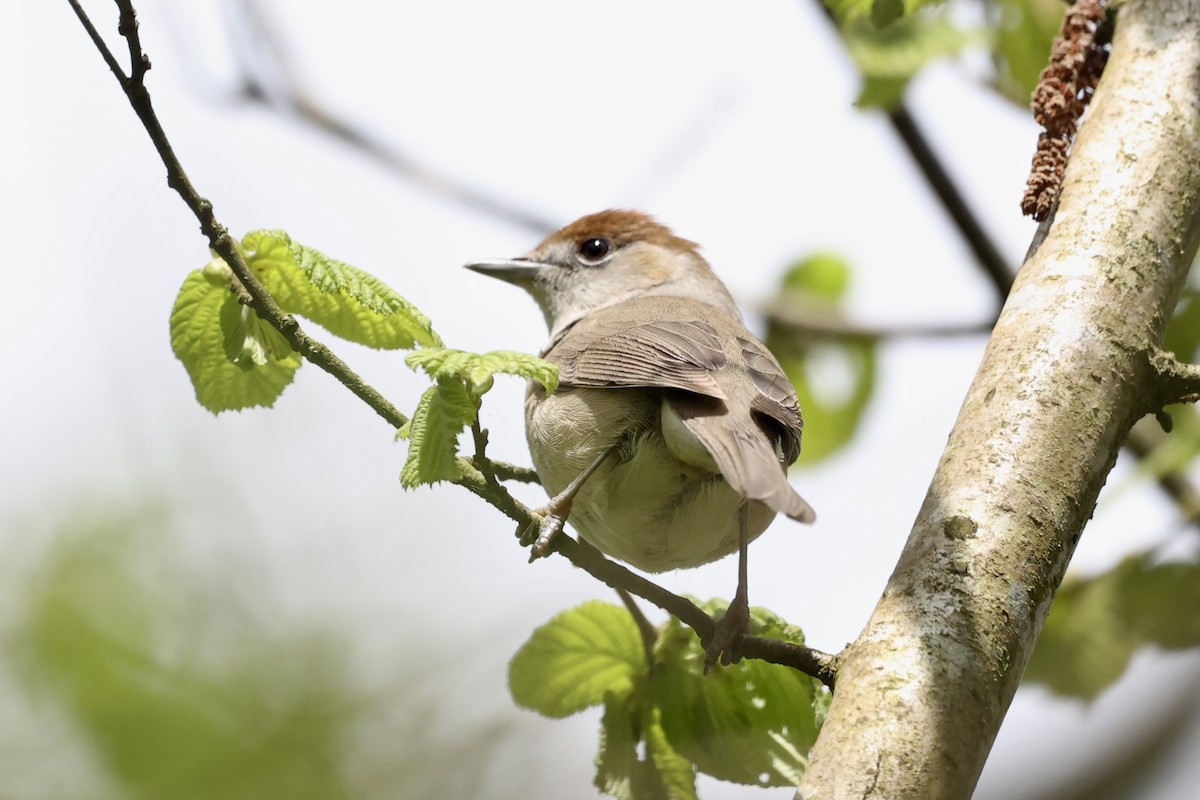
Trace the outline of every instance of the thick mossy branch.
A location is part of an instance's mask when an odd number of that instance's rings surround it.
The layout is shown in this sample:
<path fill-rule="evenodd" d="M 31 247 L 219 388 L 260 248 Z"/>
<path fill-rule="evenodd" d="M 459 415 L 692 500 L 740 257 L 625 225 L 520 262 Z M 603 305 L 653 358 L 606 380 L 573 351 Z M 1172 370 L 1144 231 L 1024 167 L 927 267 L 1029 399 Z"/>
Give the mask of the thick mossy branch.
<path fill-rule="evenodd" d="M 1156 350 L 1151 356 L 1151 364 L 1158 378 L 1158 391 L 1155 398 L 1156 407 L 1149 410 L 1153 413 L 1159 411 L 1165 406 L 1181 403 L 1194 403 L 1200 401 L 1200 365 L 1181 362 L 1172 353 Z"/>
<path fill-rule="evenodd" d="M 838 688 L 800 788 L 804 800 L 886 796 L 895 800 L 962 800 L 971 794 L 1085 524 L 1132 424 L 1144 415 L 1156 388 L 1146 353 L 1160 345 L 1200 239 L 1200 0 L 1131 0 L 1123 4 L 1107 66 L 1071 151 L 1057 206 L 1017 277 L 896 568 L 866 628 L 840 658 Z M 1171 367 L 1167 395 L 1185 396 L 1195 389 L 1193 369 Z"/>

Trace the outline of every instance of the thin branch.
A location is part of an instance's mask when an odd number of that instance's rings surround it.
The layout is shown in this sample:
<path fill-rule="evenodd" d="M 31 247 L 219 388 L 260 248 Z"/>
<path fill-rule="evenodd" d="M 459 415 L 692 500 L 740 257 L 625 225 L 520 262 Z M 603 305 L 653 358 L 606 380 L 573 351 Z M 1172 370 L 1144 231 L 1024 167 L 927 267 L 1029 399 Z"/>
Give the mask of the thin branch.
<path fill-rule="evenodd" d="M 617 589 L 616 591 L 623 604 L 632 616 L 639 631 L 647 664 L 654 664 L 654 646 L 658 638 L 658 630 L 648 619 L 631 595 L 623 589 Z"/>
<path fill-rule="evenodd" d="M 748 658 L 754 658 L 794 668 L 803 673 L 815 677 L 830 689 L 834 691 L 837 675 L 837 657 L 823 652 L 789 642 L 762 637 L 746 636 L 741 639 L 739 649 L 742 656 Z"/>
<path fill-rule="evenodd" d="M 540 483 L 540 479 L 536 471 L 532 468 L 519 466 L 501 462 L 492 462 L 492 468 L 497 478 L 502 481 L 513 481 L 527 483 Z"/>
<path fill-rule="evenodd" d="M 903 102 L 887 114 L 889 122 L 948 214 L 958 228 L 980 267 L 989 278 L 1001 297 L 1006 296 L 1013 282 L 1013 272 L 1006 259 L 970 208 L 958 187 Z"/>
<path fill-rule="evenodd" d="M 275 80 L 269 85 L 259 78 L 259 71 L 247 65 L 245 54 L 240 48 L 233 48 L 241 63 L 240 99 L 265 105 L 289 115 L 294 119 L 363 153 L 400 177 L 450 201 L 476 212 L 528 230 L 542 236 L 559 227 L 556 222 L 531 210 L 519 208 L 513 202 L 492 195 L 453 177 L 427 167 L 417 158 L 379 140 L 335 114 L 330 107 L 315 97 L 304 85 L 284 43 L 278 35 L 281 26 L 268 20 L 259 3 L 249 0 L 241 0 L 242 18 L 250 35 L 238 37 L 260 42 Z"/>
<path fill-rule="evenodd" d="M 392 405 L 323 344 L 304 333 L 295 319 L 280 308 L 251 270 L 225 227 L 217 221 L 211 203 L 196 191 L 176 155 L 158 119 L 143 79 L 151 64 L 141 47 L 135 10 L 130 0 L 115 0 L 120 16 L 119 31 L 128 43 L 131 59 L 131 72 L 125 74 L 77 1 L 68 1 L 106 62 L 113 71 L 135 113 L 147 132 L 167 171 L 167 182 L 180 196 L 196 217 L 210 246 L 227 264 L 246 290 L 250 307 L 263 319 L 279 331 L 294 350 L 338 380 L 394 427 L 399 428 L 407 422 L 407 417 Z"/>
<path fill-rule="evenodd" d="M 876 340 L 914 338 L 950 338 L 986 334 L 990 332 L 994 322 L 966 324 L 870 326 L 853 322 L 838 312 L 816 307 L 799 299 L 781 297 L 769 302 L 764 309 L 765 316 L 773 323 L 798 336 L 849 339 Z"/>

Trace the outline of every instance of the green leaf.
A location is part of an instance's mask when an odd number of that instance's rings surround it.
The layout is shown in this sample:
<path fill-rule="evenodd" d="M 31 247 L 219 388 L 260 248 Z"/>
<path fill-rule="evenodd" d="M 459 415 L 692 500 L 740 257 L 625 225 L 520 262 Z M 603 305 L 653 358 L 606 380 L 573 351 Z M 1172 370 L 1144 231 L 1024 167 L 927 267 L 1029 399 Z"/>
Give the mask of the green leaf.
<path fill-rule="evenodd" d="M 248 263 L 278 304 L 287 312 L 304 316 L 342 338 L 380 349 L 404 349 L 418 345 L 439 346 L 441 342 L 427 317 L 383 282 L 366 272 L 331 258 L 314 249 L 295 242 L 284 232 L 260 230 L 247 234 L 242 243 Z"/>
<path fill-rule="evenodd" d="M 1172 432 L 1164 436 L 1155 431 L 1154 436 L 1159 441 L 1147 455 L 1139 461 L 1133 473 L 1115 488 L 1122 490 L 1144 483 L 1147 479 L 1156 479 L 1181 472 L 1191 464 L 1200 453 L 1200 414 L 1193 405 L 1174 405 L 1167 408 L 1173 423 Z M 1153 419 L 1149 418 L 1138 425 L 1158 425 Z M 1108 496 L 1110 501 L 1114 493 L 1110 491 Z"/>
<path fill-rule="evenodd" d="M 802 463 L 809 464 L 831 455 L 851 441 L 856 433 L 874 389 L 877 369 L 875 340 L 867 338 L 818 338 L 800 333 L 779 322 L 770 322 L 765 343 L 778 359 L 797 391 L 805 423 L 802 440 Z M 779 304 L 800 309 L 802 314 L 836 316 L 841 298 L 848 288 L 851 274 L 849 265 L 839 257 L 820 253 L 800 261 L 789 270 L 782 282 Z"/>
<path fill-rule="evenodd" d="M 595 761 L 597 769 L 594 784 L 601 792 L 621 800 L 629 800 L 634 797 L 634 784 L 639 766 L 637 748 L 640 738 L 636 717 L 632 712 L 634 703 L 629 695 L 619 698 L 610 693 L 604 698 L 604 713 L 601 719 L 599 747 Z"/>
<path fill-rule="evenodd" d="M 662 711 L 656 705 L 645 709 L 643 720 L 643 734 L 649 759 L 654 768 L 654 774 L 664 791 L 664 796 L 673 800 L 697 800 L 695 781 L 696 767 L 675 749 L 665 731 Z"/>
<path fill-rule="evenodd" d="M 807 754 L 815 740 L 830 698 L 820 682 L 793 669 L 750 659 L 703 675 L 703 651 L 694 632 L 673 618 L 665 627 L 656 650 L 657 663 L 650 680 L 652 696 L 660 711 L 663 728 L 673 748 L 701 771 L 720 779 L 759 786 L 796 786 L 807 766 Z M 801 632 L 764 609 L 752 609 L 752 630 L 755 634 L 802 643 Z M 721 605 L 710 602 L 705 610 L 718 611 Z"/>
<path fill-rule="evenodd" d="M 210 266 L 188 274 L 176 298 L 170 320 L 172 349 L 187 371 L 199 403 L 214 413 L 256 406 L 270 407 L 293 379 L 302 359 L 274 329 L 265 323 L 248 307 L 241 305 L 218 270 Z"/>
<path fill-rule="evenodd" d="M 872 23 L 879 26 L 886 26 L 907 15 L 913 14 L 924 6 L 937 4 L 940 0 L 826 0 L 826 5 L 842 19 L 856 19 L 869 16 Z"/>
<path fill-rule="evenodd" d="M 1026 108 L 1042 71 L 1048 64 L 1053 39 L 1059 33 L 1067 5 L 1059 0 L 997 0 L 994 6 L 992 32 L 992 55 L 996 70 L 996 87 L 1005 97 Z"/>
<path fill-rule="evenodd" d="M 517 704 L 550 717 L 564 717 L 605 702 L 606 693 L 619 700 L 633 692 L 635 682 L 647 669 L 640 634 L 629 612 L 621 607 L 597 601 L 591 601 L 559 615 L 535 631 L 510 662 L 508 678 L 510 691 Z"/>
<path fill-rule="evenodd" d="M 864 86 L 856 103 L 861 107 L 893 108 L 898 104 L 909 81 L 931 62 L 937 59 L 956 55 L 969 45 L 982 39 L 980 34 L 961 30 L 945 13 L 900 17 L 900 0 L 895 0 L 891 5 L 876 3 L 873 12 L 892 16 L 895 21 L 883 27 L 865 19 L 852 19 L 843 25 L 842 32 L 846 46 L 864 79 Z"/>
<path fill-rule="evenodd" d="M 410 353 L 405 360 L 410 368 L 423 371 L 437 380 L 454 378 L 466 382 L 472 394 L 478 396 L 489 391 L 494 375 L 500 373 L 536 380 L 544 386 L 548 392 L 553 392 L 558 386 L 558 369 L 553 364 L 535 356 L 513 351 L 495 351 L 479 354 L 444 348 L 429 348 Z"/>
<path fill-rule="evenodd" d="M 1125 622 L 1144 642 L 1170 650 L 1200 647 L 1200 564 L 1175 562 L 1151 565 L 1149 557 L 1139 558 L 1138 569 L 1130 571 L 1121 587 L 1122 598 L 1121 611 Z"/>
<path fill-rule="evenodd" d="M 398 435 L 409 440 L 408 456 L 401 473 L 401 483 L 405 488 L 457 479 L 461 474 L 457 459 L 457 440 L 460 433 L 476 419 L 477 409 L 476 400 L 468 394 L 463 382 L 455 379 L 440 379 L 424 392 L 411 419 Z"/>
<path fill-rule="evenodd" d="M 1163 349 L 1176 355 L 1181 360 L 1194 363 L 1200 355 L 1200 292 L 1194 287 L 1188 286 L 1184 291 L 1167 328 L 1164 339 Z"/>
<path fill-rule="evenodd" d="M 1110 571 L 1088 579 L 1068 579 L 1060 588 L 1025 674 L 1025 682 L 1042 684 L 1057 694 L 1092 700 L 1122 675 L 1137 648 L 1149 644 L 1171 649 L 1200 646 L 1200 616 L 1193 611 L 1200 606 L 1200 565 L 1189 563 L 1155 563 L 1150 555 L 1145 553 L 1127 557 Z"/>
<path fill-rule="evenodd" d="M 601 721 L 600 745 L 596 759 L 597 771 L 593 784 L 601 791 L 620 800 L 696 800 L 695 767 L 675 750 L 667 738 L 661 722 L 661 713 L 648 699 L 643 691 L 635 691 L 621 699 L 610 693 L 604 699 L 604 714 Z M 644 740 L 645 758 L 639 757 L 639 745 Z"/>

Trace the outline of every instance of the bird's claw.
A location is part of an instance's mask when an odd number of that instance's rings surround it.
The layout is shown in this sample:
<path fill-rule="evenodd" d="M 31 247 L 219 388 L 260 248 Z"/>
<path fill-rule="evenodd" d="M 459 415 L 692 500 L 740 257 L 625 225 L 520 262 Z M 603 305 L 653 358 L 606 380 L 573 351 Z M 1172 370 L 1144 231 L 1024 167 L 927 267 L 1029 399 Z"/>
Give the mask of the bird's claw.
<path fill-rule="evenodd" d="M 751 634 L 749 608 L 745 600 L 735 598 L 721 618 L 716 622 L 713 634 L 705 650 L 704 673 L 707 674 L 718 661 L 725 667 L 741 661 L 741 646 L 743 638 Z"/>
<path fill-rule="evenodd" d="M 565 520 L 548 509 L 540 509 L 535 512 L 536 518 L 534 522 L 523 530 L 520 538 L 521 544 L 531 547 L 530 562 L 548 556 L 552 550 L 554 541 L 564 528 Z"/>

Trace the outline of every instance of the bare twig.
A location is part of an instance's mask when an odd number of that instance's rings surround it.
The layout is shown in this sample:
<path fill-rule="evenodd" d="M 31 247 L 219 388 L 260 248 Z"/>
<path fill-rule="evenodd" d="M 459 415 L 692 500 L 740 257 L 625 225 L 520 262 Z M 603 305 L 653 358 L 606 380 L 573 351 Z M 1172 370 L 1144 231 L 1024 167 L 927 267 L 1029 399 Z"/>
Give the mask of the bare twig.
<path fill-rule="evenodd" d="M 992 321 L 972 324 L 957 324 L 899 325 L 889 326 L 860 324 L 849 320 L 838 312 L 804 303 L 801 299 L 790 299 L 786 296 L 774 299 L 765 306 L 764 313 L 770 321 L 799 336 L 826 338 L 872 340 L 916 338 L 945 338 L 986 334 L 992 329 Z"/>
<path fill-rule="evenodd" d="M 141 47 L 135 10 L 130 0 L 114 0 L 120 13 L 119 31 L 128 44 L 131 61 L 130 73 L 125 73 L 77 0 L 67 0 L 104 60 L 114 74 L 167 169 L 169 186 L 176 191 L 196 217 L 212 249 L 227 263 L 245 289 L 245 296 L 238 293 L 262 319 L 280 332 L 295 350 L 337 379 L 396 429 L 407 423 L 407 418 L 322 344 L 303 333 L 295 319 L 281 309 L 254 275 L 224 226 L 217 221 L 211 203 L 199 195 L 185 173 L 157 117 L 143 79 L 151 64 Z M 577 566 L 615 589 L 629 591 L 668 611 L 695 630 L 703 642 L 712 637 L 714 621 L 690 600 L 676 595 L 610 561 L 590 546 L 583 546 L 566 536 L 559 536 L 554 548 Z M 486 456 L 487 433 L 476 423 L 472 429 L 477 450 L 476 459 L 458 458 L 460 477 L 454 482 L 485 500 L 524 528 L 534 521 L 533 512 L 510 495 L 497 479 L 500 473 L 525 476 L 526 470 L 508 465 L 495 465 Z M 811 659 L 815 664 L 830 658 L 818 653 Z"/>
<path fill-rule="evenodd" d="M 741 656 L 748 658 L 754 658 L 791 667 L 818 679 L 831 690 L 835 689 L 837 673 L 837 657 L 789 642 L 761 637 L 744 637 L 739 645 Z"/>
<path fill-rule="evenodd" d="M 958 228 L 980 267 L 987 275 L 1002 297 L 1006 296 L 1013 280 L 1013 271 L 995 243 L 967 203 L 960 190 L 935 152 L 907 107 L 901 102 L 887 114 L 889 122 L 948 214 Z"/>
<path fill-rule="evenodd" d="M 654 663 L 654 646 L 658 637 L 658 630 L 647 618 L 632 596 L 626 591 L 622 589 L 617 589 L 617 594 L 631 615 L 639 631 L 645 657 L 648 665 Z"/>
<path fill-rule="evenodd" d="M 260 4 L 254 0 L 240 0 L 241 14 L 249 33 L 237 37 L 262 44 L 261 53 L 269 63 L 272 80 L 269 85 L 260 77 L 262 71 L 247 63 L 247 54 L 240 48 L 233 49 L 241 64 L 240 99 L 271 107 L 316 130 L 355 149 L 373 159 L 398 176 L 450 201 L 476 212 L 528 230 L 542 236 L 559 227 L 558 223 L 534 211 L 521 208 L 511 200 L 500 198 L 447 174 L 431 169 L 414 156 L 379 140 L 339 116 L 306 88 L 279 34 L 280 26 L 267 18 Z"/>

